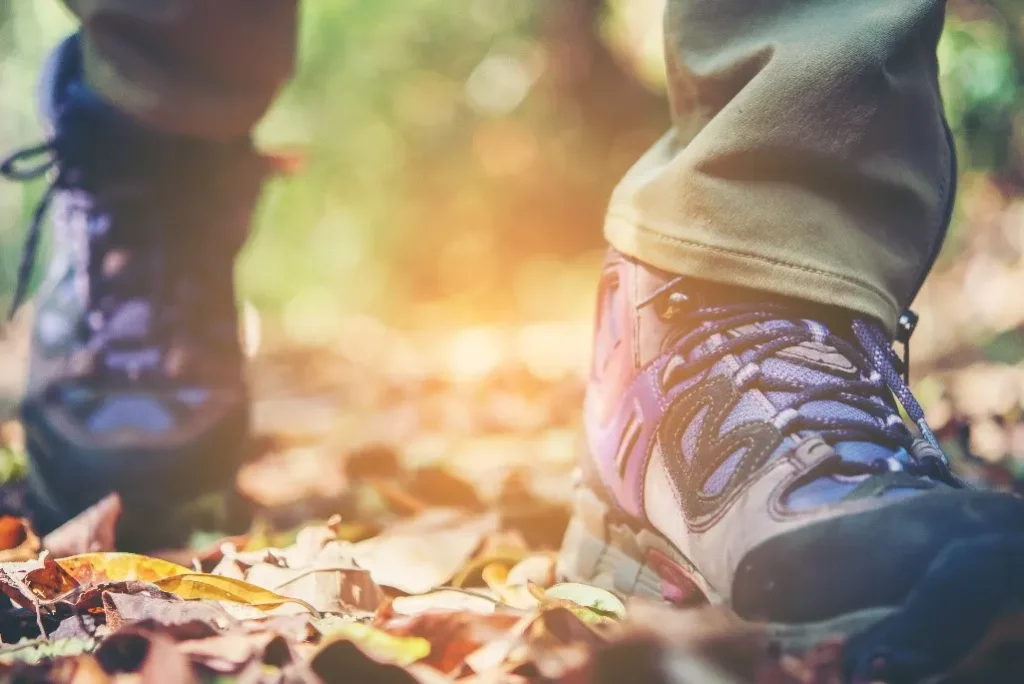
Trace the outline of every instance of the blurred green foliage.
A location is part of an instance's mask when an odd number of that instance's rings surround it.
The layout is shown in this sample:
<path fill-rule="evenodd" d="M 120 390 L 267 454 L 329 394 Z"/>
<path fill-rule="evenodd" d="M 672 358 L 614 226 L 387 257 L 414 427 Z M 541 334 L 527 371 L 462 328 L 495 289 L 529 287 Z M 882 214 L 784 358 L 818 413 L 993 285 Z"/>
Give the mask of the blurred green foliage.
<path fill-rule="evenodd" d="M 357 0 L 310 1 L 303 6 L 299 73 L 257 132 L 266 150 L 301 148 L 307 160 L 302 172 L 269 184 L 255 234 L 239 270 L 243 294 L 259 309 L 308 337 L 328 339 L 343 315 L 367 310 L 410 326 L 439 321 L 551 318 L 589 313 L 593 269 L 601 253 L 600 224 L 606 199 L 616 180 L 668 123 L 659 87 L 658 0 L 601 3 L 594 0 L 416 0 L 368 2 Z M 1010 0 L 1001 1 L 1002 15 L 985 2 L 955 1 L 940 49 L 941 76 L 951 123 L 959 142 L 962 174 L 987 174 L 1015 188 L 1022 184 L 1019 12 Z M 0 147 L 31 143 L 41 135 L 33 113 L 34 81 L 46 52 L 74 24 L 55 0 L 0 4 Z M 0 188 L 0 261 L 10 275 L 24 219 L 40 189 Z M 955 260 L 965 232 L 955 226 L 943 261 Z"/>

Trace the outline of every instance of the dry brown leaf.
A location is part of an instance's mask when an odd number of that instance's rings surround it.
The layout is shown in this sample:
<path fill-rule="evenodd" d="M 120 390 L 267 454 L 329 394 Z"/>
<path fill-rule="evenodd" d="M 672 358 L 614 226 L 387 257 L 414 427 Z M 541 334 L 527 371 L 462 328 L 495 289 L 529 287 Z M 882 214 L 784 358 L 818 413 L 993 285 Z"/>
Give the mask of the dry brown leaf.
<path fill-rule="evenodd" d="M 379 626 L 386 631 L 397 636 L 417 636 L 428 640 L 431 645 L 430 655 L 422 661 L 444 673 L 452 673 L 462 666 L 466 656 L 477 650 L 484 644 L 503 637 L 520 619 L 519 615 L 496 613 L 487 615 L 450 611 L 435 611 L 412 616 L 395 616 Z"/>
<path fill-rule="evenodd" d="M 24 575 L 23 582 L 31 591 L 31 595 L 40 601 L 51 601 L 68 594 L 78 587 L 79 583 L 56 562 L 49 557 L 45 557 L 42 567 L 30 571 Z"/>
<path fill-rule="evenodd" d="M 769 639 L 764 627 L 741 619 L 725 606 L 706 606 L 683 610 L 670 608 L 664 605 L 633 598 L 627 604 L 627 619 L 624 624 L 636 633 L 653 635 L 663 643 L 699 655 L 706 655 L 710 661 L 728 668 L 732 672 L 747 675 L 754 671 L 766 653 Z"/>
<path fill-rule="evenodd" d="M 386 478 L 368 477 L 364 479 L 366 485 L 373 489 L 396 514 L 404 516 L 419 515 L 429 510 L 430 504 L 405 488 L 401 482 Z"/>
<path fill-rule="evenodd" d="M 342 640 L 332 642 L 313 657 L 310 663 L 311 670 L 326 684 L 349 684 L 356 682 L 363 684 L 417 684 L 417 679 L 406 670 L 395 665 L 382 663 L 368 655 L 352 642 Z"/>
<path fill-rule="evenodd" d="M 496 514 L 470 515 L 448 509 L 431 509 L 416 517 L 399 523 L 379 536 L 353 545 L 351 550 L 356 562 L 370 571 L 373 578 L 380 585 L 394 587 L 410 594 L 424 593 L 447 582 L 471 557 L 485 535 L 497 528 Z"/>
<path fill-rule="evenodd" d="M 210 601 L 186 601 L 176 597 L 172 600 L 164 599 L 138 594 L 133 595 L 104 591 L 102 595 L 102 602 L 108 627 L 114 631 L 130 624 L 145 621 L 150 621 L 166 626 L 179 626 L 191 623 L 202 623 L 216 630 L 226 629 L 236 621 L 217 603 Z"/>
<path fill-rule="evenodd" d="M 57 558 L 94 552 L 111 551 L 115 550 L 116 534 L 116 525 L 122 510 L 121 502 L 118 494 L 112 493 L 47 535 L 42 542 L 44 548 Z"/>
<path fill-rule="evenodd" d="M 158 682 L 172 684 L 192 684 L 194 678 L 189 662 L 175 647 L 173 640 L 164 635 L 144 630 L 127 629 L 115 633 L 105 639 L 93 654 L 105 672 L 112 674 L 136 674 L 141 682 Z"/>
<path fill-rule="evenodd" d="M 375 477 L 394 478 L 401 475 L 403 468 L 400 455 L 396 449 L 388 445 L 382 444 L 369 444 L 349 452 L 345 457 L 343 464 L 343 469 L 346 476 L 353 479 L 364 479 L 368 477 Z"/>
<path fill-rule="evenodd" d="M 52 668 L 47 672 L 46 680 L 53 682 L 65 682 L 69 684 L 105 684 L 112 681 L 111 677 L 104 671 L 96 659 L 90 654 L 62 658 L 53 663 Z"/>
<path fill-rule="evenodd" d="M 10 516 L 1 516 L 0 521 L 0 563 L 21 562 L 36 558 L 40 549 L 40 541 L 31 528 L 27 519 Z"/>
<path fill-rule="evenodd" d="M 335 531 L 325 526 L 310 526 L 299 531 L 294 544 L 280 552 L 288 568 L 305 568 L 313 565 L 327 544 L 336 540 Z"/>
<path fill-rule="evenodd" d="M 470 482 L 446 468 L 437 466 L 424 466 L 411 471 L 406 483 L 407 491 L 413 496 L 431 506 L 457 508 L 480 512 L 484 506 L 475 488 Z"/>
<path fill-rule="evenodd" d="M 525 633 L 536 619 L 537 615 L 525 615 L 510 629 L 502 636 L 484 644 L 480 648 L 466 656 L 465 661 L 470 668 L 480 674 L 497 670 L 502 664 L 506 663 L 514 650 L 524 644 Z"/>
<path fill-rule="evenodd" d="M 272 631 L 246 634 L 237 633 L 213 636 L 203 639 L 188 640 L 178 644 L 178 650 L 194 663 L 219 674 L 229 675 L 238 673 L 245 666 L 261 655 L 275 635 Z"/>
<path fill-rule="evenodd" d="M 260 564 L 249 569 L 245 579 L 252 584 L 268 589 L 283 596 L 302 600 L 322 612 L 342 612 L 359 611 L 371 613 L 377 610 L 384 599 L 384 594 L 371 578 L 369 572 L 363 569 L 334 567 L 295 569 L 278 567 L 267 564 Z"/>
<path fill-rule="evenodd" d="M 627 623 L 642 631 L 650 632 L 675 645 L 699 648 L 708 643 L 723 639 L 741 639 L 758 643 L 768 638 L 763 627 L 740 618 L 725 606 L 711 606 L 682 610 L 671 608 L 662 604 L 640 599 L 633 599 L 627 602 Z"/>
<path fill-rule="evenodd" d="M 227 577 L 244 581 L 246 572 L 242 565 L 236 559 L 229 557 L 225 557 L 211 570 L 211 574 Z"/>

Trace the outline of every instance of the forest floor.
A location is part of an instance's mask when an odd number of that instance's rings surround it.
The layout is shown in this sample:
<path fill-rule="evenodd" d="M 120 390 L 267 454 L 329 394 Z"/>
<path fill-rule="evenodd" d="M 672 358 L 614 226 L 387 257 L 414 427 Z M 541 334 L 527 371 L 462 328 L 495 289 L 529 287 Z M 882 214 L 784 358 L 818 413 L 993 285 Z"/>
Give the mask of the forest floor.
<path fill-rule="evenodd" d="M 193 535 L 187 547 L 143 556 L 118 552 L 116 530 L 119 502 L 111 497 L 42 540 L 18 516 L 22 432 L 13 420 L 3 425 L 4 506 L 12 516 L 0 518 L 0 676 L 18 681 L 101 682 L 124 678 L 177 683 L 199 681 L 455 682 L 617 682 L 805 684 L 842 682 L 843 643 L 830 640 L 799 656 L 779 654 L 767 632 L 711 605 L 684 610 L 621 600 L 597 588 L 558 582 L 555 555 L 569 515 L 582 397 L 586 330 L 571 324 L 468 332 L 454 336 L 401 334 L 361 319 L 335 347 L 310 349 L 267 345 L 255 355 L 252 372 L 258 449 L 239 474 L 239 488 L 258 510 L 248 532 L 230 537 L 215 529 Z M 940 392 L 929 408 L 962 473 L 985 486 L 1015 489 L 1017 422 L 1014 416 L 962 416 L 951 393 Z M 1008 654 L 1023 646 L 1024 621 L 1008 624 L 948 677 L 951 682 L 1024 681 L 1024 673 Z M 983 442 L 1008 451 L 1001 459 L 968 456 L 981 430 Z M 956 376 L 949 387 L 970 387 L 972 380 Z M 958 373 L 985 373 L 974 366 Z"/>

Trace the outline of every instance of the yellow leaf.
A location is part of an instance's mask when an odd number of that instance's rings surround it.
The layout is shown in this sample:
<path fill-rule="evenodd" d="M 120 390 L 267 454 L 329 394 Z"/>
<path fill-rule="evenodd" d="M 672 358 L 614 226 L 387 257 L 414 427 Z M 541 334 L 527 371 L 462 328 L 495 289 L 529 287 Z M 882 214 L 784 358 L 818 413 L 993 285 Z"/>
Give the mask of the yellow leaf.
<path fill-rule="evenodd" d="M 532 594 L 526 583 L 516 585 L 510 583 L 510 569 L 502 563 L 491 563 L 482 570 L 481 577 L 489 589 L 498 597 L 501 602 L 518 609 L 528 610 L 538 605 L 540 600 Z"/>
<path fill-rule="evenodd" d="M 165 578 L 190 572 L 189 568 L 165 560 L 129 553 L 111 552 L 81 554 L 67 557 L 56 561 L 61 568 L 80 583 L 138 580 L 148 582 L 155 582 Z"/>
<path fill-rule="evenodd" d="M 41 545 L 40 540 L 26 520 L 9 516 L 1 516 L 0 522 L 0 562 L 6 563 L 27 561 L 37 557 Z"/>
<path fill-rule="evenodd" d="M 379 660 L 396 664 L 400 666 L 407 666 L 429 655 L 431 648 L 429 640 L 419 637 L 400 637 L 392 635 L 368 625 L 331 616 L 313 624 L 328 639 L 322 648 L 337 641 L 347 640 L 354 643 L 367 654 Z"/>
<path fill-rule="evenodd" d="M 198 599 L 242 603 L 263 610 L 271 610 L 287 603 L 294 603 L 302 606 L 315 615 L 319 615 L 318 611 L 308 603 L 299 599 L 285 597 L 268 590 L 234 578 L 200 573 L 185 573 L 155 581 L 156 586 L 163 590 L 186 599 Z"/>
<path fill-rule="evenodd" d="M 524 552 L 517 550 L 500 550 L 499 552 L 478 556 L 465 565 L 452 579 L 450 585 L 459 588 L 464 588 L 474 580 L 479 579 L 478 575 L 487 567 L 493 564 L 501 564 L 509 567 L 520 561 L 524 556 Z"/>
<path fill-rule="evenodd" d="M 505 564 L 497 562 L 492 562 L 484 567 L 481 574 L 483 580 L 490 589 L 498 593 L 504 588 L 507 583 L 508 575 L 508 568 Z"/>
<path fill-rule="evenodd" d="M 584 584 L 567 582 L 556 585 L 544 591 L 545 598 L 549 601 L 553 599 L 571 602 L 589 610 L 597 617 L 607 617 L 624 618 L 626 614 L 625 604 L 612 593 L 600 588 Z M 582 616 L 587 619 L 589 616 Z"/>

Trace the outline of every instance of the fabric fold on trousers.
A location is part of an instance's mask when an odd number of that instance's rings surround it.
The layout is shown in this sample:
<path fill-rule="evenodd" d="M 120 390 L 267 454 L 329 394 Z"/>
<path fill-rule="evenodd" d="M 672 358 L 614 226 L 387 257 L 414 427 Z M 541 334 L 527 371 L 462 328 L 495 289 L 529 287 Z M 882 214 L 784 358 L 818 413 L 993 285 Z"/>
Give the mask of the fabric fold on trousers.
<path fill-rule="evenodd" d="M 954 155 L 938 88 L 936 49 L 945 16 L 942 0 L 806 0 L 670 0 L 666 14 L 666 55 L 674 128 L 631 169 L 612 197 L 605 229 L 608 240 L 620 251 L 670 272 L 839 306 L 877 318 L 892 331 L 900 311 L 910 303 L 941 244 L 949 218 L 955 175 Z"/>
<path fill-rule="evenodd" d="M 298 0 L 64 0 L 82 22 L 86 81 L 105 99 L 144 124 L 167 133 L 221 140 L 245 137 L 263 115 L 294 69 Z"/>

